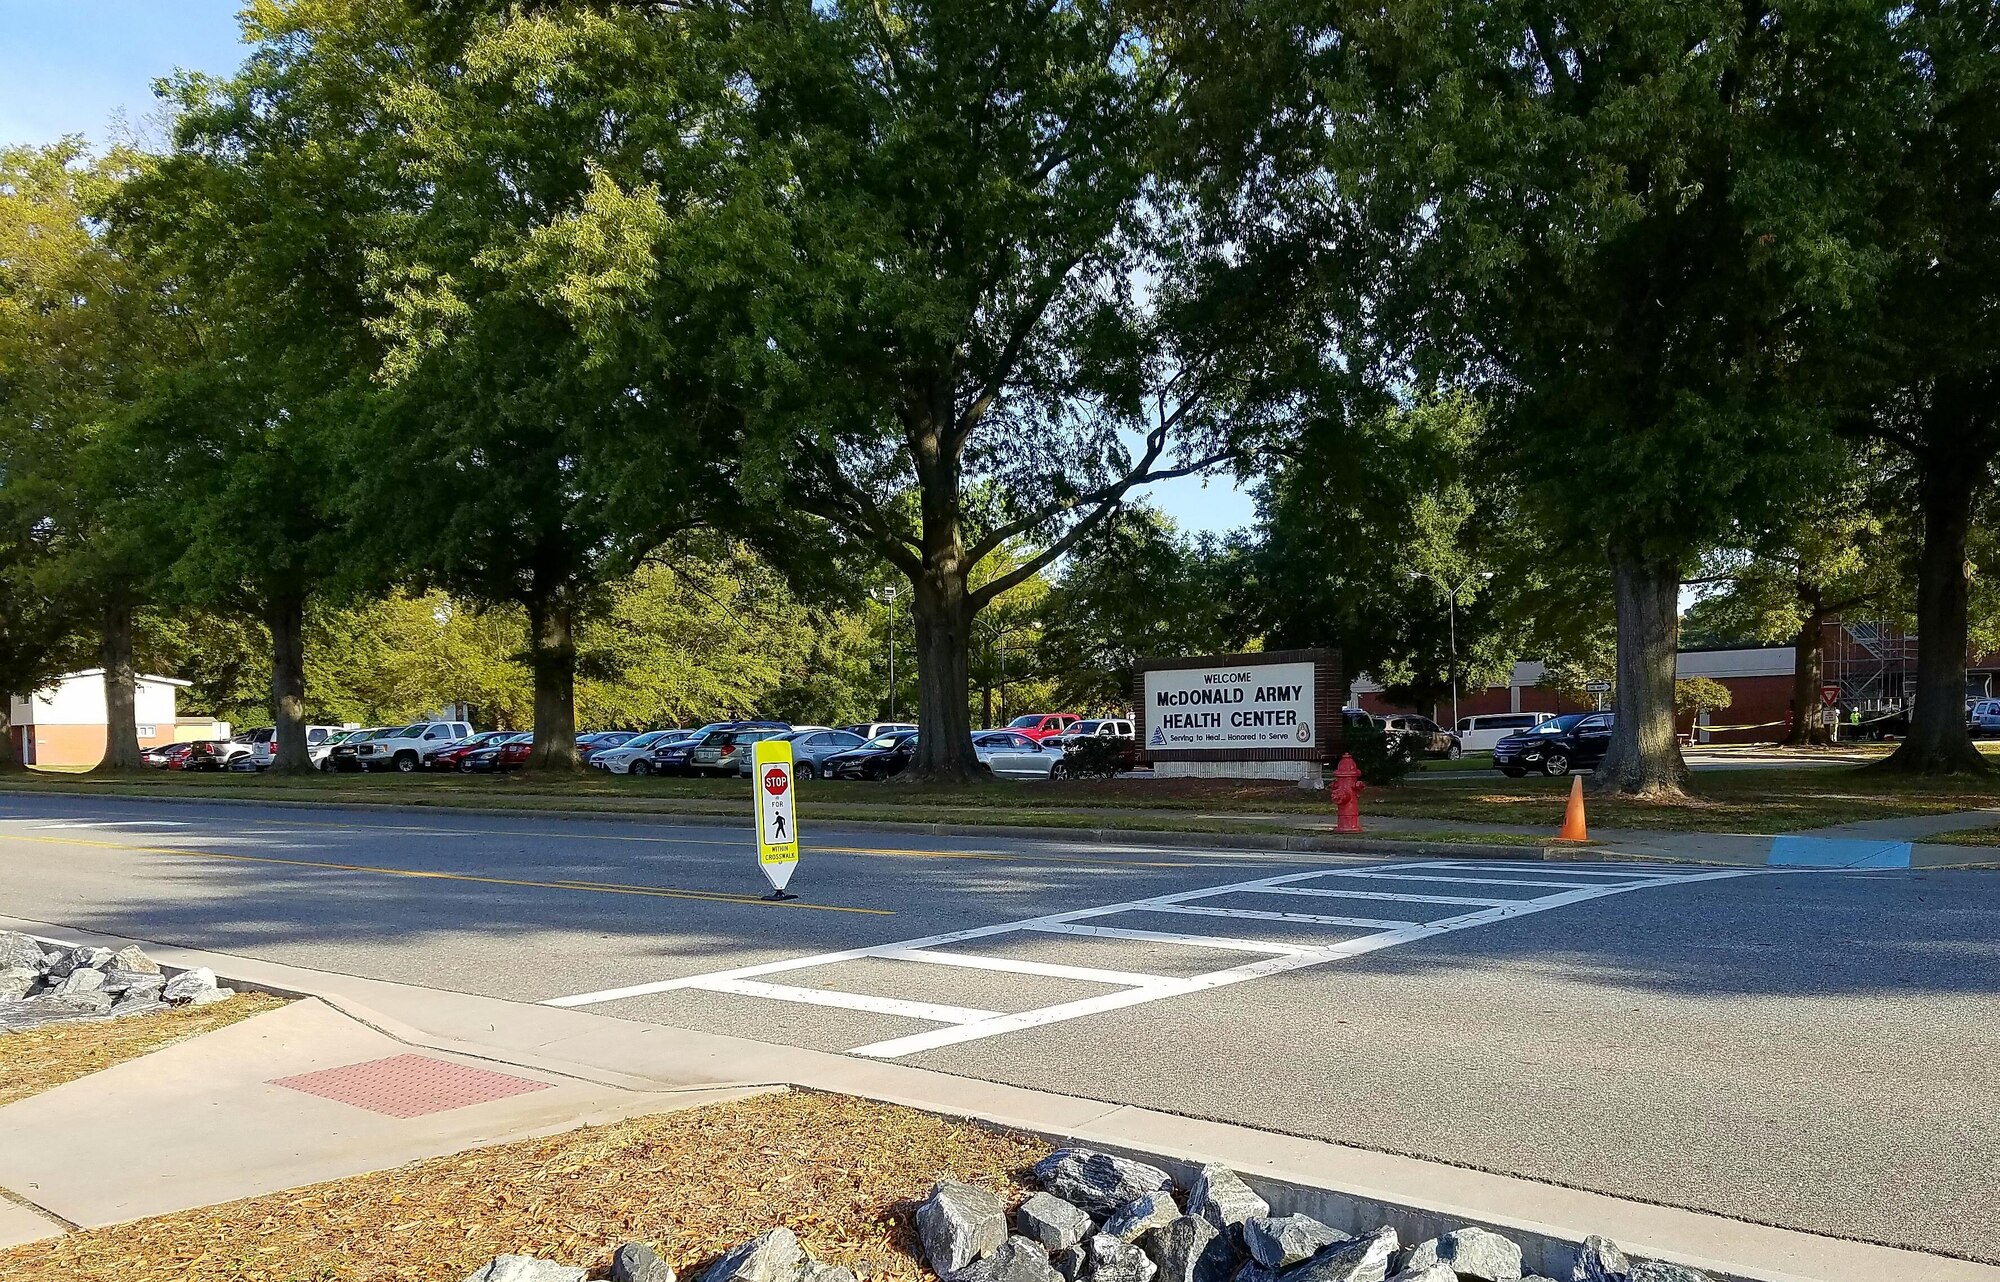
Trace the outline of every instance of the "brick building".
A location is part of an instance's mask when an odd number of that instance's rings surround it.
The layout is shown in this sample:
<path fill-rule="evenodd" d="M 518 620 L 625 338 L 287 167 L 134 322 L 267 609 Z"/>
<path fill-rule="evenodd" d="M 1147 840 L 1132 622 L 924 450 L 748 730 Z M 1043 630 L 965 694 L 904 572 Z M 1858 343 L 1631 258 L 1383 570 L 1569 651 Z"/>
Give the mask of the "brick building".
<path fill-rule="evenodd" d="M 48 767 L 92 766 L 102 759 L 107 742 L 107 713 L 102 668 L 95 668 L 65 675 L 52 685 L 28 695 L 10 697 L 10 734 L 17 757 L 27 764 Z M 174 742 L 177 738 L 177 692 L 190 684 L 184 680 L 155 676 L 140 676 L 136 679 L 135 716 L 141 748 Z"/>

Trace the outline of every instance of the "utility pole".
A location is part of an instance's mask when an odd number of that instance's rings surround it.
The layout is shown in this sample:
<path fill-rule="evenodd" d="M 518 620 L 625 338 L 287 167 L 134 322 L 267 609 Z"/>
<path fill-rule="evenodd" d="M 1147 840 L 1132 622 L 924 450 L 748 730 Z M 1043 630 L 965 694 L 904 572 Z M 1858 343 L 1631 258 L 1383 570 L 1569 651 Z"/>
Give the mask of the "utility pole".
<path fill-rule="evenodd" d="M 887 720 L 892 722 L 896 721 L 895 710 L 895 619 L 896 590 L 893 584 L 880 590 L 879 599 L 885 602 L 887 610 L 888 653 Z"/>
<path fill-rule="evenodd" d="M 1456 596 L 1461 586 L 1429 572 L 1415 571 L 1418 576 L 1429 579 L 1443 590 L 1447 598 L 1448 614 L 1449 658 L 1452 711 L 1451 729 L 1456 730 L 1459 719 L 1459 680 L 1455 622 Z M 1492 572 L 1480 572 L 1476 577 L 1483 582 L 1493 578 Z"/>

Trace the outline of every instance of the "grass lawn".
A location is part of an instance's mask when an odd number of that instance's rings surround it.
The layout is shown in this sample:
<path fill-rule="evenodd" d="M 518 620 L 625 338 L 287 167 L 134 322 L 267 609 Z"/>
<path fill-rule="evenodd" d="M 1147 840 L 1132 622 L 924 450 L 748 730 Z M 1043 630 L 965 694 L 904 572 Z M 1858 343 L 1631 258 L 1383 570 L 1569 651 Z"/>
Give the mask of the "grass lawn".
<path fill-rule="evenodd" d="M 1024 824 L 1057 828 L 1108 827 L 1135 831 L 1288 832 L 1332 818 L 1324 794 L 1276 782 L 1132 778 L 1054 783 L 997 781 L 959 788 L 801 780 L 798 797 L 805 814 L 827 820 Z M 152 772 L 127 778 L 34 774 L 0 780 L 0 787 L 90 795 L 154 795 L 402 804 L 446 808 L 587 811 L 636 815 L 669 813 L 741 818 L 749 806 L 749 780 L 630 778 L 589 771 L 577 777 L 362 774 L 289 776 Z M 1592 826 L 1760 833 L 1789 831 L 1843 822 L 2000 806 L 2000 779 L 1904 779 L 1842 767 L 1773 767 L 1696 773 L 1694 799 L 1686 804 L 1592 801 Z M 1552 831 L 1560 822 L 1568 780 L 1504 779 L 1487 770 L 1426 769 L 1396 787 L 1370 788 L 1362 802 L 1365 816 L 1513 824 Z M 1461 767 L 1475 762 L 1428 764 Z"/>
<path fill-rule="evenodd" d="M 257 993 L 244 993 L 221 1002 L 108 1021 L 58 1025 L 0 1036 L 0 1106 L 286 1004 L 283 999 Z"/>
<path fill-rule="evenodd" d="M 0 1274 L 13 1282 L 130 1282 L 134 1279 L 173 1279 L 177 1282 L 339 1282 L 386 1279 L 432 1282 L 463 1278 L 497 1254 L 527 1254 L 601 1271 L 624 1241 L 649 1241 L 681 1273 L 779 1224 L 791 1228 L 815 1259 L 851 1267 L 864 1279 L 928 1279 L 914 1232 L 914 1205 L 945 1175 L 994 1190 L 1018 1203 L 1032 1164 L 1050 1150 L 1044 1142 L 905 1109 L 848 1098 L 795 1091 L 481 1149 L 324 1184 L 127 1224 L 80 1231 L 0 1253 Z"/>

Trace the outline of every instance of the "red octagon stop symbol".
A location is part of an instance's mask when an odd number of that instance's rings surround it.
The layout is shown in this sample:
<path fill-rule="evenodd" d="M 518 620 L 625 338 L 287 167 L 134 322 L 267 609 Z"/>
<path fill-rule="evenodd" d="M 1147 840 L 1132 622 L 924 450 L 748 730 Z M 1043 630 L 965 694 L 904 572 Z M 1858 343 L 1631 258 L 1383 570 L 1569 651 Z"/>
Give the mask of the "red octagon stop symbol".
<path fill-rule="evenodd" d="M 789 784 L 788 772 L 781 767 L 773 766 L 768 768 L 763 777 L 763 784 L 766 791 L 774 797 L 783 795 Z"/>

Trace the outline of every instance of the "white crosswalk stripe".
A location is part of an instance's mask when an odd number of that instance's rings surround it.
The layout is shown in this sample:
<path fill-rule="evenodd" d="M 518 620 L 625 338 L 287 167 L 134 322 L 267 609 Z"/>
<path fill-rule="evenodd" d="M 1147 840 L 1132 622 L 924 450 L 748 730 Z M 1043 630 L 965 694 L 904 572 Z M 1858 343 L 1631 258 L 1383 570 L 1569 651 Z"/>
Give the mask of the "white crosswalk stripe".
<path fill-rule="evenodd" d="M 1535 878 L 1517 878 L 1518 865 L 1440 859 L 1428 862 L 1295 872 L 895 942 L 798 957 L 727 970 L 550 999 L 546 1005 L 575 1007 L 681 990 L 719 992 L 907 1018 L 943 1027 L 852 1048 L 852 1054 L 889 1059 L 1336 962 L 1404 944 L 1619 894 L 1665 886 L 1763 875 L 1761 867 L 1712 870 L 1660 865 L 1540 865 Z M 941 1003 L 921 997 L 900 998 L 768 982 L 764 977 L 864 959 L 1102 984 L 1115 991 L 1024 1011 L 1004 1012 Z M 981 954 L 948 947 L 973 941 L 1053 935 L 1262 956 L 1218 970 L 1180 977 Z M 1472 910 L 1426 921 L 1280 911 L 1206 902 L 1255 894 L 1465 908 Z M 1227 921 L 1363 932 L 1330 942 L 1164 931 L 1128 924 L 1153 914 Z M 1331 878 L 1475 886 L 1517 886 L 1543 892 L 1531 898 L 1418 893 L 1386 888 L 1310 885 Z M 935 984 L 939 973 L 911 973 L 917 985 Z"/>

